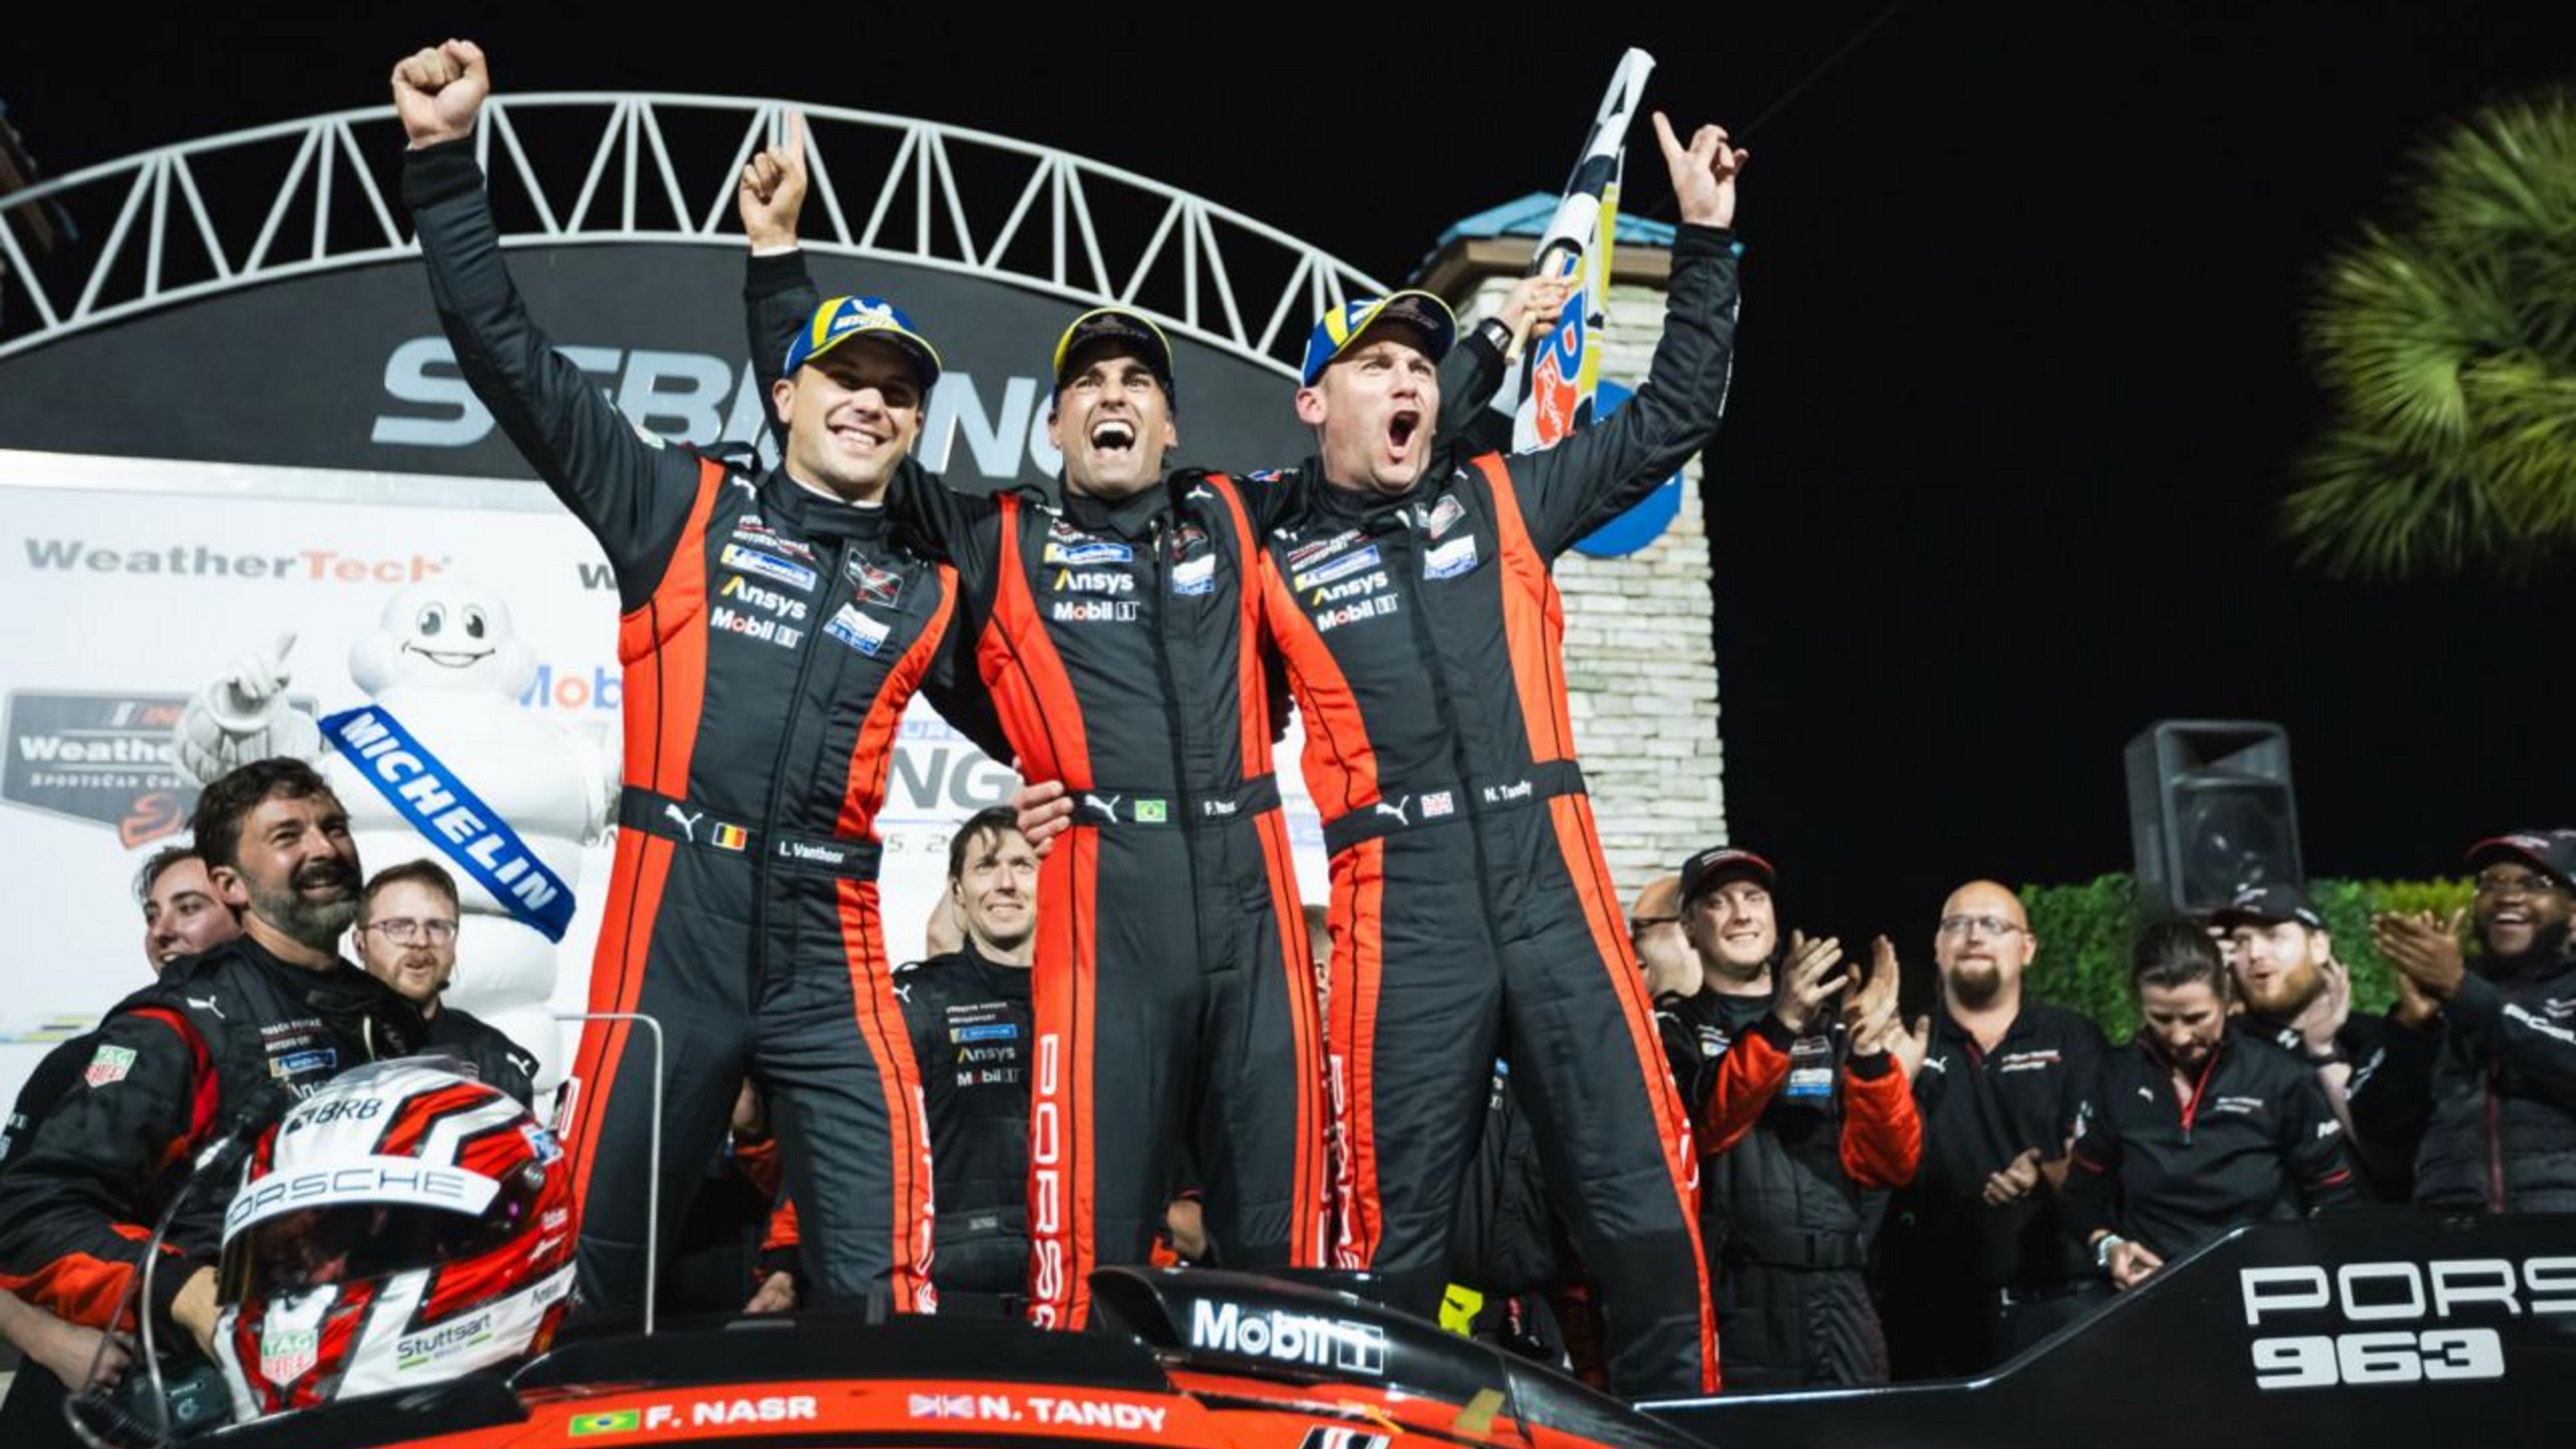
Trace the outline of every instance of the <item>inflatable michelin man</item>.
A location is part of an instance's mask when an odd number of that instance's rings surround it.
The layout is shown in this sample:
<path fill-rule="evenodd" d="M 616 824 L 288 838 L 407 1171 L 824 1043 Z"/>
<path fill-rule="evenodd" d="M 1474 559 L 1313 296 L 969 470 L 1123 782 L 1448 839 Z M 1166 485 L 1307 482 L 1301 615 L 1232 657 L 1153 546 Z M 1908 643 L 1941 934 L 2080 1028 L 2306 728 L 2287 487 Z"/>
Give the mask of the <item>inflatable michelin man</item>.
<path fill-rule="evenodd" d="M 621 762 L 605 727 L 574 727 L 520 706 L 537 670 L 534 654 L 516 635 L 508 606 L 491 589 L 452 575 L 410 585 L 389 602 L 375 630 L 351 649 L 349 674 L 370 705 L 324 721 L 342 731 L 330 745 L 313 719 L 286 707 L 292 633 L 267 651 L 244 656 L 191 700 L 176 733 L 181 770 L 201 785 L 243 762 L 286 754 L 322 766 L 350 815 L 362 863 L 369 871 L 423 856 L 448 868 L 460 887 L 464 917 L 456 970 L 446 997 L 536 1055 L 541 1093 L 561 1081 L 564 1051 L 550 1003 L 557 977 L 556 945 L 531 919 L 530 903 L 554 908 L 558 933 L 580 878 L 584 847 L 603 837 L 615 816 Z"/>

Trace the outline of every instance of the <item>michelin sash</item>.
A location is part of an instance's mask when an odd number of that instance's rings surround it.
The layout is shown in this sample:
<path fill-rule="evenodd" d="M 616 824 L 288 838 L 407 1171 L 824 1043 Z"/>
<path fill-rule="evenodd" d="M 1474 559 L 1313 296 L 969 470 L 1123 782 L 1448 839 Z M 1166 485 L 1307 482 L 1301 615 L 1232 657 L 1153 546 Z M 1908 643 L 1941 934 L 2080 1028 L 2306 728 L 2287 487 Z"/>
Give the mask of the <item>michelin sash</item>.
<path fill-rule="evenodd" d="M 576 907 L 572 889 L 545 865 L 507 823 L 381 706 L 367 706 L 324 717 L 317 722 L 322 733 L 415 829 L 517 919 L 559 944 L 568 930 Z"/>

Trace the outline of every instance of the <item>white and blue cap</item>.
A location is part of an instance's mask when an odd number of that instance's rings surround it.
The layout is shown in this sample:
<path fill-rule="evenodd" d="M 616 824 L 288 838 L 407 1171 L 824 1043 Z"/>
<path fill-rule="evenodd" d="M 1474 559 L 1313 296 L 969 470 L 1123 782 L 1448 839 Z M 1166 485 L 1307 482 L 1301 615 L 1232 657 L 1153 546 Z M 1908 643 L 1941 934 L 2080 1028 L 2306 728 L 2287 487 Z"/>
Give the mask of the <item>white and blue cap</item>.
<path fill-rule="evenodd" d="M 910 359 L 925 394 L 937 383 L 942 364 L 933 345 L 915 330 L 908 316 L 888 301 L 874 296 L 847 295 L 824 299 L 787 351 L 782 374 L 788 375 L 845 342 L 862 337 L 893 345 Z"/>
<path fill-rule="evenodd" d="M 1336 358 L 1361 337 L 1368 328 L 1382 319 L 1408 323 L 1419 329 L 1429 341 L 1429 355 L 1435 363 L 1443 359 L 1455 341 L 1456 319 L 1448 304 L 1428 292 L 1408 289 L 1385 296 L 1356 299 L 1326 312 L 1311 332 L 1301 371 L 1301 385 L 1312 387 Z"/>

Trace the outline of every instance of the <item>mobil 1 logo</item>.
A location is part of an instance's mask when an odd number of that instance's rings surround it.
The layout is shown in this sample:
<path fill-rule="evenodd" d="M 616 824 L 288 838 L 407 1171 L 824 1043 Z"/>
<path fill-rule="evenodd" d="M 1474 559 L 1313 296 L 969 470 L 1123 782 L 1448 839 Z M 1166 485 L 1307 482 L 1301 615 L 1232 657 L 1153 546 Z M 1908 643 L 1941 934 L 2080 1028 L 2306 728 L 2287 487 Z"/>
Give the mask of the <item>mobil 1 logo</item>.
<path fill-rule="evenodd" d="M 2576 1255 L 2350 1262 L 2336 1266 L 2300 1265 L 2240 1268 L 2240 1290 L 2247 1328 L 2257 1331 L 2248 1348 L 2257 1388 L 2265 1391 L 2498 1379 L 2506 1377 L 2505 1331 L 2556 1316 L 2576 1315 Z M 2562 1317 L 2555 1331 L 2576 1329 L 2576 1317 Z"/>

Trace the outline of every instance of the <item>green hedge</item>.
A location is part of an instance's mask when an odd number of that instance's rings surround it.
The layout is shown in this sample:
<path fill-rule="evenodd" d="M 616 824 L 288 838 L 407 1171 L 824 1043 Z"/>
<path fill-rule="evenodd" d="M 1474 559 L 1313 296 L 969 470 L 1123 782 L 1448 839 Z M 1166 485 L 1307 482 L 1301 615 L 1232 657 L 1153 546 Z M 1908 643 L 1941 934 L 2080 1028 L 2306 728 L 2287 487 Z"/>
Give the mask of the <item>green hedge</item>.
<path fill-rule="evenodd" d="M 2129 1039 L 2138 1021 L 2128 979 L 2130 947 L 2140 923 L 2133 877 L 2119 872 L 2079 885 L 2025 885 L 2019 893 L 2039 946 L 2026 979 L 2026 990 L 2033 999 L 2077 1010 L 2094 1019 L 2115 1043 Z M 2310 880 L 2308 891 L 2326 920 L 2337 958 L 2351 970 L 2356 1010 L 2381 1012 L 2395 999 L 2393 969 L 2374 952 L 2367 926 L 2372 914 L 2379 911 L 2450 910 L 2468 906 L 2473 888 L 2467 879 L 2419 881 L 2346 881 Z"/>

